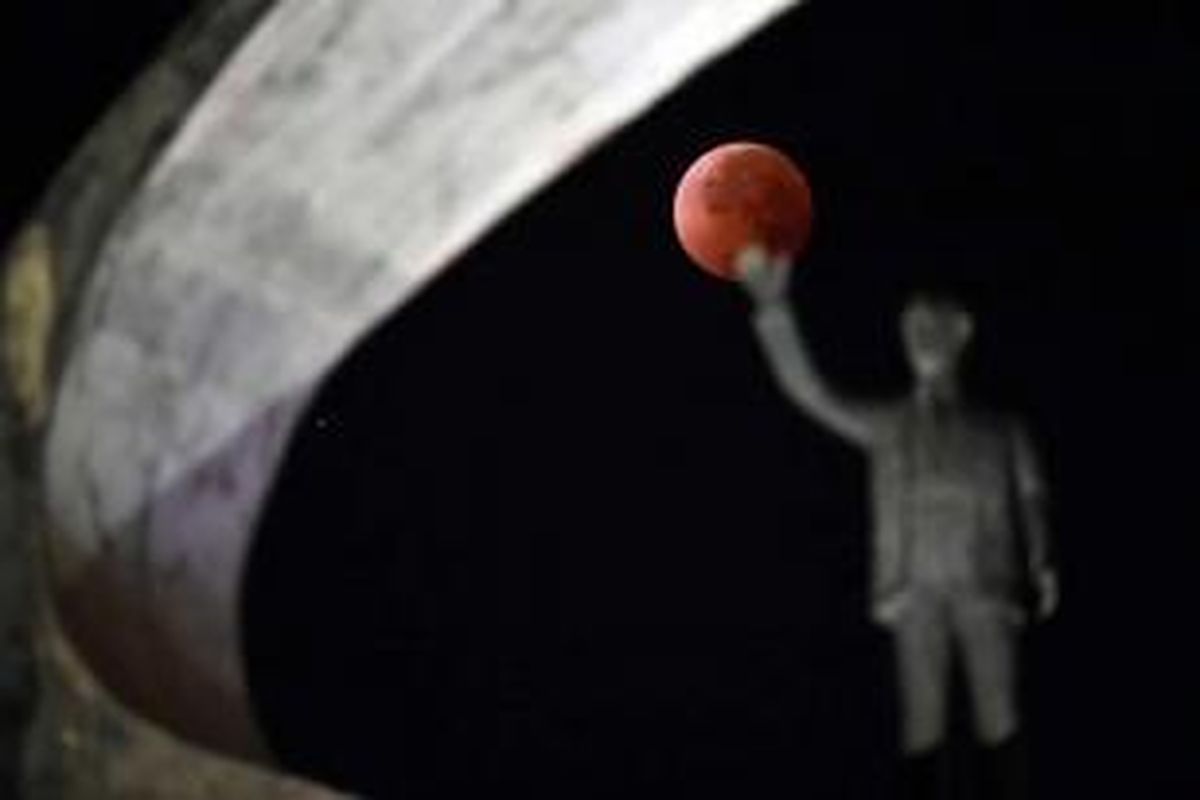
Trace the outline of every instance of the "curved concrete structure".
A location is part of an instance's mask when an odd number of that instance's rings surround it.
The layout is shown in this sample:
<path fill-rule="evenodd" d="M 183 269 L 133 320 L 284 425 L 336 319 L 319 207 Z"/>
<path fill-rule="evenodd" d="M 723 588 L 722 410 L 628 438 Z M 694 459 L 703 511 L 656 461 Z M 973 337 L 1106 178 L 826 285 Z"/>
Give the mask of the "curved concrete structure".
<path fill-rule="evenodd" d="M 106 122 L 64 173 L 31 226 L 35 265 L 20 273 L 41 305 L 10 331 L 23 355 L 7 358 L 34 437 L 41 437 L 51 576 L 66 630 L 90 667 L 129 707 L 192 741 L 242 758 L 269 759 L 249 702 L 240 653 L 238 609 L 240 578 L 258 512 L 297 419 L 320 381 L 356 341 L 521 202 L 698 68 L 796 3 L 792 0 L 523 0 L 410 1 L 228 0 L 208 6 Z"/>

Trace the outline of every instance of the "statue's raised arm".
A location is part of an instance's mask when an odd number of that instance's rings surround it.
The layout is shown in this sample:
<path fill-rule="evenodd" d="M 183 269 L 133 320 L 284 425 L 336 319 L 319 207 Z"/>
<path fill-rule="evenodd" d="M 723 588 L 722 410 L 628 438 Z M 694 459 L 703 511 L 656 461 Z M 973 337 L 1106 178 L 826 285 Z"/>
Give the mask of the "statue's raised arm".
<path fill-rule="evenodd" d="M 877 439 L 881 421 L 879 413 L 869 405 L 845 398 L 826 382 L 814 365 L 788 302 L 787 287 L 791 269 L 787 264 L 772 262 L 761 248 L 746 248 L 738 258 L 737 271 L 742 283 L 754 302 L 753 326 L 774 377 L 788 397 L 815 419 L 834 432 L 860 446 L 867 446 Z"/>

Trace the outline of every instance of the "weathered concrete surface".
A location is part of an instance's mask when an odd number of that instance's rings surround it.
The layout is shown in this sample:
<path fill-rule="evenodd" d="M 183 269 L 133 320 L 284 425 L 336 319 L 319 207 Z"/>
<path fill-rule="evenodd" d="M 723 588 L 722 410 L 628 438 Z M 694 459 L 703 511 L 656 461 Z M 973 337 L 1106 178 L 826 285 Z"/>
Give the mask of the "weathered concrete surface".
<path fill-rule="evenodd" d="M 454 4 L 431 0 L 216 0 L 207 4 L 71 160 L 38 210 L 28 234 L 45 247 L 43 275 L 5 289 L 46 300 L 43 315 L 7 312 L 3 332 L 8 389 L 0 393 L 16 492 L 0 489 L 5 554 L 27 550 L 31 534 L 45 535 L 46 581 L 62 614 L 37 627 L 45 692 L 34 750 L 41 796 L 309 796 L 314 790 L 197 753 L 118 709 L 65 644 L 69 638 L 103 684 L 131 707 L 188 740 L 248 759 L 269 760 L 247 698 L 238 637 L 238 584 L 254 521 L 295 421 L 321 378 L 355 341 L 522 200 L 700 66 L 797 0 L 465 0 Z M 196 775 L 196 790 L 157 784 L 151 773 Z M 14 640 L 28 639 L 27 615 L 13 602 Z M 15 597 L 30 598 L 26 570 L 10 583 Z M 28 659 L 15 669 L 13 688 L 32 673 Z"/>
<path fill-rule="evenodd" d="M 29 509 L 31 505 L 30 482 L 17 473 L 17 461 L 8 454 L 18 448 L 21 434 L 18 425 L 17 411 L 9 393 L 0 385 L 0 466 L 0 797 L 14 797 L 19 779 L 24 730 L 30 719 L 36 701 L 30 631 L 32 600 Z"/>
<path fill-rule="evenodd" d="M 42 690 L 37 715 L 25 752 L 25 767 L 21 787 L 24 800 L 211 800 L 231 798 L 261 798 L 265 800 L 333 800 L 344 795 L 201 750 L 182 742 L 166 731 L 129 714 L 97 683 L 63 634 L 49 603 L 41 603 L 36 626 L 38 673 Z"/>
<path fill-rule="evenodd" d="M 33 625 L 35 606 L 50 602 L 33 555 L 38 540 L 46 541 L 38 476 L 44 423 L 56 376 L 71 348 L 67 322 L 93 271 L 97 248 L 150 164 L 232 50 L 273 0 L 213 0 L 202 3 L 165 49 L 156 64 L 132 86 L 61 170 L 25 229 L 3 249 L 0 268 L 0 518 L 0 797 L 74 798 L 189 797 L 334 797 L 328 792 L 263 771 L 207 755 L 142 722 L 112 701 L 80 663 L 65 669 L 63 658 L 47 658 L 46 653 L 71 653 L 57 626 Z M 26 731 L 36 709 L 37 725 Z M 34 659 L 35 643 L 44 657 Z"/>
<path fill-rule="evenodd" d="M 279 0 L 229 63 L 145 179 L 99 251 L 94 275 L 73 317 L 46 443 L 45 475 L 53 526 L 52 561 L 67 628 L 104 679 L 132 706 L 203 744 L 255 759 L 263 750 L 249 711 L 238 634 L 239 579 L 256 514 L 295 421 L 316 384 L 353 342 L 518 203 L 700 66 L 793 3 L 789 0 L 550 0 L 441 2 L 437 0 Z"/>

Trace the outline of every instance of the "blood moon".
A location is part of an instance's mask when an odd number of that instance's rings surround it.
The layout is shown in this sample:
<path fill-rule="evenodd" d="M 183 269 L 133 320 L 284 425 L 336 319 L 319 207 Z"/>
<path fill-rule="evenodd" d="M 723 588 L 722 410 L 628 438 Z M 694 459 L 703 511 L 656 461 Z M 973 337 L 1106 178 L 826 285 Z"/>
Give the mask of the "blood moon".
<path fill-rule="evenodd" d="M 762 247 L 772 256 L 795 259 L 807 246 L 811 234 L 813 210 L 811 190 L 805 175 L 785 154 L 770 146 L 751 142 L 735 142 L 721 145 L 706 152 L 691 165 L 680 181 L 674 198 L 673 213 L 675 229 L 683 249 L 696 264 L 708 272 L 724 279 L 735 279 L 735 261 L 741 249 L 754 245 Z"/>

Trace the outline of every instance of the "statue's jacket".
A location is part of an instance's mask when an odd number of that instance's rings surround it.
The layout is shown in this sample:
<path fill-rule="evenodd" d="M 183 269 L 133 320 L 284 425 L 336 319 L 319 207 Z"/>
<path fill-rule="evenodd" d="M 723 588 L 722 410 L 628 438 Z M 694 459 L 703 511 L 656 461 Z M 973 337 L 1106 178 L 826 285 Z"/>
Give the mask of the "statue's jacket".
<path fill-rule="evenodd" d="M 940 484 L 922 458 L 922 435 L 918 413 L 911 404 L 903 404 L 891 413 L 876 416 L 875 434 L 868 448 L 871 477 L 873 541 L 872 594 L 876 601 L 913 589 L 952 582 L 957 592 L 998 602 L 1018 612 L 1025 573 L 1018 568 L 1021 543 L 1017 509 L 1021 433 L 1012 421 L 999 416 L 967 412 L 951 434 L 947 469 L 951 478 L 941 481 L 949 493 L 957 493 L 958 512 L 950 514 L 955 523 L 931 517 L 922 488 Z"/>

